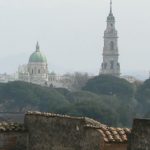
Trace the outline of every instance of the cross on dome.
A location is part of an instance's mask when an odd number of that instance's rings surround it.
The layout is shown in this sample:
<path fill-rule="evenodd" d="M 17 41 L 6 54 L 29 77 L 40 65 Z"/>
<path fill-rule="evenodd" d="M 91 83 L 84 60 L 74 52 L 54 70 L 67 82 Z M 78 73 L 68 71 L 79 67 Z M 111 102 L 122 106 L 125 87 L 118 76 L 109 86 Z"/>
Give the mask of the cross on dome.
<path fill-rule="evenodd" d="M 36 51 L 37 52 L 41 51 L 40 50 L 39 44 L 37 40 Z"/>

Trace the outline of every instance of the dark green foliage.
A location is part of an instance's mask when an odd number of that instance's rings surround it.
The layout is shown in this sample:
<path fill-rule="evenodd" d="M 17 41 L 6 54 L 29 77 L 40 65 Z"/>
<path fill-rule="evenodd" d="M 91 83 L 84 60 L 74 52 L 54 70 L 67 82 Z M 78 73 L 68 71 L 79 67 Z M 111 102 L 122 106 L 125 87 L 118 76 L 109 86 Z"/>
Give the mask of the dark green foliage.
<path fill-rule="evenodd" d="M 139 102 L 146 103 L 150 103 L 150 79 L 146 80 L 138 89 L 136 95 L 136 97 Z"/>
<path fill-rule="evenodd" d="M 0 103 L 4 103 L 5 104 L 5 108 L 9 111 L 14 111 L 15 109 L 18 111 L 23 111 L 25 108 L 30 106 L 32 108 L 37 107 L 39 110 L 56 112 L 58 108 L 59 104 L 60 106 L 67 105 L 68 103 L 68 102 L 63 95 L 56 91 L 55 89 L 42 87 L 36 85 L 23 82 L 11 82 L 7 84 L 1 84 L 0 87 Z"/>
<path fill-rule="evenodd" d="M 150 118 L 150 111 L 148 111 L 144 116 L 144 118 Z"/>
<path fill-rule="evenodd" d="M 149 112 L 150 105 L 150 80 L 145 81 L 143 84 L 132 84 L 123 79 L 118 78 L 110 76 L 102 75 L 89 80 L 83 90 L 76 92 L 71 92 L 65 89 L 61 88 L 56 88 L 43 87 L 36 85 L 28 83 L 22 82 L 12 82 L 5 84 L 0 84 L 0 105 L 3 106 L 1 111 L 6 111 L 11 112 L 15 111 L 22 112 L 28 110 L 35 110 L 52 112 L 77 116 L 85 116 L 90 117 L 99 121 L 106 124 L 113 126 L 131 126 L 133 118 L 138 116 L 141 117 L 150 117 L 150 110 Z"/>
<path fill-rule="evenodd" d="M 98 94 L 111 95 L 115 95 L 123 97 L 132 97 L 134 93 L 134 90 L 133 85 L 126 81 L 126 80 L 118 78 L 113 76 L 105 75 L 101 75 L 99 76 L 98 76 L 88 81 L 86 85 L 83 89 L 84 90 L 90 91 L 95 93 Z"/>
<path fill-rule="evenodd" d="M 136 98 L 139 103 L 139 106 L 142 114 L 143 113 L 146 117 L 149 116 L 150 116 L 150 112 L 149 114 L 150 110 L 150 79 L 146 80 L 141 86 L 140 85 L 136 93 Z"/>
<path fill-rule="evenodd" d="M 78 92 L 72 93 L 75 100 L 76 97 L 76 99 L 77 100 L 73 101 L 73 109 L 65 113 L 71 114 L 71 115 L 73 114 L 81 116 L 87 116 L 93 118 L 102 122 L 106 124 L 113 125 L 117 125 L 117 117 L 116 111 L 115 111 L 113 106 L 116 105 L 117 108 L 117 104 L 115 104 L 118 100 L 117 101 L 116 97 L 108 96 L 100 96 L 90 92 L 80 91 Z M 112 107 L 110 108 L 108 105 L 108 101 L 110 105 L 111 104 Z"/>

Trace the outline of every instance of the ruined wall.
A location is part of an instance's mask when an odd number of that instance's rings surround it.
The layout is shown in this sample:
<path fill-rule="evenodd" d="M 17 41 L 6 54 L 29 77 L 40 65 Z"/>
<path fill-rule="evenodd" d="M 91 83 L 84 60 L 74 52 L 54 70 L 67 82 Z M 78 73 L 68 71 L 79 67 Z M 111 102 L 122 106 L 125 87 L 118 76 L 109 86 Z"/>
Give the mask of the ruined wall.
<path fill-rule="evenodd" d="M 25 115 L 25 120 L 24 124 L 14 123 L 0 122 L 0 150 L 113 150 L 127 150 L 127 136 L 130 132 L 130 129 L 124 128 L 125 129 L 109 127 L 98 122 L 92 119 L 84 117 L 72 117 L 64 115 L 36 112 L 30 112 Z"/>
<path fill-rule="evenodd" d="M 108 145 L 107 142 L 104 146 L 104 149 L 102 150 L 127 150 L 127 143 L 120 143 L 116 144 L 112 143 L 114 144 L 109 143 Z"/>
<path fill-rule="evenodd" d="M 84 135 L 83 133 L 84 139 L 81 141 L 82 145 L 82 150 L 103 150 L 104 142 L 103 138 L 97 130 L 90 128 L 92 129 L 88 128 L 84 128 Z"/>
<path fill-rule="evenodd" d="M 129 140 L 128 150 L 150 150 L 150 120 L 146 119 L 135 119 L 133 125 L 133 127 L 131 135 L 130 134 L 129 138 L 128 142 Z"/>
<path fill-rule="evenodd" d="M 97 132 L 92 130 L 88 130 L 83 127 L 85 123 L 84 119 L 74 119 L 62 117 L 50 117 L 34 115 L 26 115 L 25 120 L 25 124 L 28 130 L 29 134 L 29 150 L 99 150 L 100 148 L 99 142 L 100 138 L 99 139 L 100 134 Z"/>
<path fill-rule="evenodd" d="M 0 135 L 0 150 L 27 150 L 28 140 L 28 134 L 24 132 L 1 132 Z"/>

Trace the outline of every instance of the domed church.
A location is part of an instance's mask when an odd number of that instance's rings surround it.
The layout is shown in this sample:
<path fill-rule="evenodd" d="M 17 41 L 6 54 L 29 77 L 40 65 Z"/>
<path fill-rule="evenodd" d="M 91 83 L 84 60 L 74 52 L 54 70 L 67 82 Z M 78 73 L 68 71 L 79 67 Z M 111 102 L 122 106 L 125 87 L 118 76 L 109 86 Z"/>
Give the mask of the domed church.
<path fill-rule="evenodd" d="M 30 82 L 36 84 L 43 85 L 47 85 L 48 83 L 48 65 L 46 57 L 41 51 L 39 45 L 39 44 L 37 41 L 36 49 L 31 55 L 29 58 L 29 61 L 27 65 L 20 66 L 18 70 L 18 72 L 19 80 L 27 82 Z"/>
<path fill-rule="evenodd" d="M 54 73 L 49 73 L 48 69 L 48 65 L 46 57 L 41 51 L 39 45 L 38 41 L 36 47 L 36 48 L 34 52 L 30 55 L 29 60 L 27 66 L 26 64 L 24 65 L 19 66 L 18 71 L 18 79 L 21 81 L 28 82 L 36 84 L 43 86 L 60 87 L 70 89 L 70 85 L 72 84 L 72 80 L 69 78 L 65 76 L 61 76 Z"/>
<path fill-rule="evenodd" d="M 38 84 L 37 83 L 37 82 L 42 85 L 43 84 L 47 84 L 48 80 L 48 66 L 46 56 L 43 54 L 42 53 L 40 50 L 40 48 L 38 42 L 37 43 L 35 52 L 32 53 L 29 59 L 28 66 L 27 65 L 30 79 L 30 82 Z"/>

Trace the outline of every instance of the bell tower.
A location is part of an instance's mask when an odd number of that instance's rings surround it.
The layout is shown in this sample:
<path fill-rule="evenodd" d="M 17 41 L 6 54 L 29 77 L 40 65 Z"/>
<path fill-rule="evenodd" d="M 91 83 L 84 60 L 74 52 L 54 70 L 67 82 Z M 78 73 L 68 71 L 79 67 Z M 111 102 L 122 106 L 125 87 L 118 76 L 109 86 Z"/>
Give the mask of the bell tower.
<path fill-rule="evenodd" d="M 107 25 L 106 29 L 104 33 L 104 40 L 103 57 L 103 62 L 102 62 L 100 74 L 107 74 L 120 77 L 120 65 L 118 61 L 119 56 L 118 47 L 118 39 L 117 30 L 115 28 L 115 17 L 113 16 L 112 7 L 112 0 L 110 0 L 110 10 L 109 14 L 107 18 Z"/>

